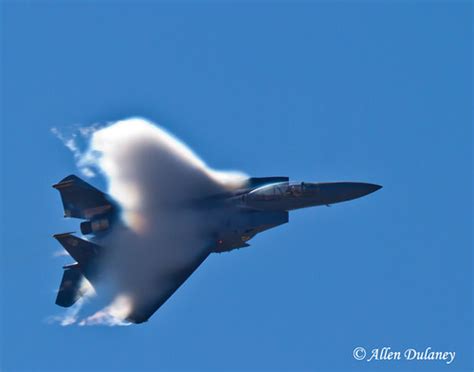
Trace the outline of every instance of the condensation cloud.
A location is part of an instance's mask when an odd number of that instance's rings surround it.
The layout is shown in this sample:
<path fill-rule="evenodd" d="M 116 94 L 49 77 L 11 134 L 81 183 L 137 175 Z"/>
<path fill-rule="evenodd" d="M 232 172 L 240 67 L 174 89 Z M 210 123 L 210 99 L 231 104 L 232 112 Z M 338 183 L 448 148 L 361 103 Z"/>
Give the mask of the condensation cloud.
<path fill-rule="evenodd" d="M 107 235 L 93 240 L 106 250 L 105 286 L 111 294 L 110 304 L 96 313 L 79 320 L 80 325 L 100 324 L 119 325 L 137 305 L 145 305 L 153 300 L 153 292 L 157 286 L 168 286 L 171 271 L 191 256 L 199 257 L 209 246 L 209 233 L 218 217 L 217 212 L 192 207 L 193 201 L 239 187 L 248 179 L 244 174 L 237 172 L 222 172 L 211 169 L 184 144 L 164 130 L 144 119 L 132 118 L 114 123 L 104 128 L 86 133 L 91 136 L 88 150 L 75 156 L 79 167 L 101 172 L 108 181 L 108 192 L 118 203 L 122 211 L 122 223 L 117 223 Z"/>

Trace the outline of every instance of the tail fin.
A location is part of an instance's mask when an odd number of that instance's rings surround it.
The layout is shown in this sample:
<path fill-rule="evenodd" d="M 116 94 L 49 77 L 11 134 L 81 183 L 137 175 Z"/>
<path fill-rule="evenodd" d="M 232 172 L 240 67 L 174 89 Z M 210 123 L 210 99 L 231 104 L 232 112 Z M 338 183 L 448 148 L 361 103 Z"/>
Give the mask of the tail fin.
<path fill-rule="evenodd" d="M 60 192 L 64 209 L 65 217 L 72 217 L 84 219 L 90 219 L 96 216 L 111 213 L 115 208 L 114 204 L 107 195 L 74 175 L 69 175 L 58 183 L 52 186 Z"/>
<path fill-rule="evenodd" d="M 74 264 L 65 268 L 60 286 L 56 300 L 56 304 L 63 307 L 69 307 L 73 305 L 77 300 L 85 294 L 86 290 L 82 284 L 85 279 L 80 270 L 78 264 Z"/>

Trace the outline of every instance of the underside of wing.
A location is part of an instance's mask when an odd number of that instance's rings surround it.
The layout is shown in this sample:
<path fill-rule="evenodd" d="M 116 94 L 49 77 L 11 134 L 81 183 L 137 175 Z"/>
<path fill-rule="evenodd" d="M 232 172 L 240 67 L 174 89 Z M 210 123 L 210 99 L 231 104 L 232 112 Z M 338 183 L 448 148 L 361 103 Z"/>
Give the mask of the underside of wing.
<path fill-rule="evenodd" d="M 169 269 L 159 277 L 159 278 L 153 287 L 153 293 L 136 293 L 136 295 L 132 312 L 128 315 L 127 320 L 133 323 L 142 323 L 147 321 L 173 294 L 192 274 L 204 261 L 211 252 L 206 250 L 203 254 L 191 259 L 184 265 L 180 267 L 176 267 Z"/>

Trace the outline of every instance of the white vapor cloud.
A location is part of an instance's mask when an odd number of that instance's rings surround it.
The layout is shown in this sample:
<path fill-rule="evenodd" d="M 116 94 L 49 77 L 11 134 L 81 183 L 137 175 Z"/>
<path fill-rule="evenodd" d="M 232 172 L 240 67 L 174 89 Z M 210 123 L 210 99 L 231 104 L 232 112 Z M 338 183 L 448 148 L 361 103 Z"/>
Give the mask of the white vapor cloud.
<path fill-rule="evenodd" d="M 193 201 L 239 187 L 247 180 L 247 175 L 237 172 L 222 172 L 211 169 L 184 144 L 166 131 L 143 118 L 132 118 L 113 123 L 107 127 L 100 129 L 83 128 L 83 134 L 91 139 L 87 151 L 79 152 L 76 142 L 67 140 L 55 133 L 72 152 L 80 169 L 98 170 L 106 177 L 109 187 L 108 192 L 118 203 L 122 211 L 122 222 L 114 225 L 108 234 L 92 239 L 107 252 L 104 262 L 105 286 L 110 289 L 112 301 L 106 307 L 92 315 L 78 321 L 78 325 L 125 325 L 124 320 L 134 309 L 149 305 L 156 301 L 156 291 L 166 292 L 172 285 L 177 268 L 188 265 L 190 260 L 198 260 L 208 250 L 211 233 L 221 218 L 219 212 L 193 207 Z"/>
<path fill-rule="evenodd" d="M 131 310 L 132 305 L 130 299 L 126 296 L 120 295 L 109 305 L 103 309 L 88 317 L 82 320 L 78 323 L 80 326 L 95 325 L 122 326 L 126 326 L 132 324 L 124 320 Z"/>
<path fill-rule="evenodd" d="M 51 128 L 51 133 L 59 139 L 64 145 L 67 149 L 71 151 L 75 160 L 79 170 L 83 176 L 90 178 L 95 177 L 96 175 L 92 168 L 84 164 L 83 165 L 84 159 L 85 151 L 81 149 L 81 143 L 90 139 L 94 131 L 98 130 L 98 125 L 93 125 L 88 127 L 80 127 L 75 129 L 71 134 L 67 135 L 63 133 L 56 127 Z"/>

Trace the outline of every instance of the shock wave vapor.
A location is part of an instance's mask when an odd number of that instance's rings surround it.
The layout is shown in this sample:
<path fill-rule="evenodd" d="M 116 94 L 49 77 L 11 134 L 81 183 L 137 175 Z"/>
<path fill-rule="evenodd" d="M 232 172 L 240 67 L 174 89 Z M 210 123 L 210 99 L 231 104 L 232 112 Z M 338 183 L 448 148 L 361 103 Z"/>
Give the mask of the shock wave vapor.
<path fill-rule="evenodd" d="M 301 208 L 329 205 L 365 196 L 382 187 L 374 184 L 355 182 L 291 182 L 288 177 L 247 177 L 240 174 L 215 171 L 209 168 L 183 144 L 159 128 L 142 119 L 128 119 L 95 132 L 91 142 L 91 150 L 100 156 L 93 161 L 108 178 L 110 195 L 102 192 L 74 175 L 68 176 L 53 186 L 60 192 L 65 216 L 83 220 L 80 224 L 81 238 L 70 233 L 55 234 L 55 238 L 76 262 L 65 266 L 56 302 L 61 307 L 71 307 L 84 293 L 83 281 L 88 281 L 101 296 L 101 283 L 108 282 L 115 300 L 121 299 L 122 311 L 114 314 L 127 322 L 140 323 L 147 321 L 208 257 L 212 253 L 220 253 L 250 246 L 249 241 L 257 234 L 288 222 L 290 211 Z"/>

